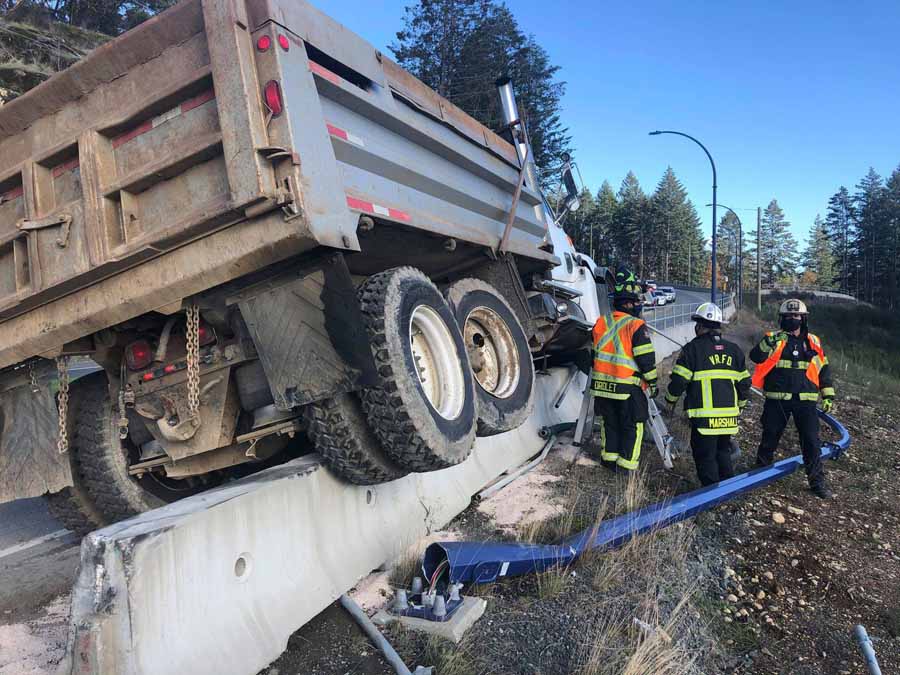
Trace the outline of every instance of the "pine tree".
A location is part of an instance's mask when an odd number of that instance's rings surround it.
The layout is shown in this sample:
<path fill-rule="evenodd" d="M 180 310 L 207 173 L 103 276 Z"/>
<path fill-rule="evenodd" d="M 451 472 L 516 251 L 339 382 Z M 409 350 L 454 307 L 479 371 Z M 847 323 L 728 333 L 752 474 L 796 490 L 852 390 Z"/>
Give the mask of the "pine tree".
<path fill-rule="evenodd" d="M 851 247 L 856 211 L 846 187 L 842 186 L 829 200 L 828 210 L 825 221 L 825 230 L 831 245 L 831 249 L 835 264 L 835 280 L 840 291 L 849 293 Z"/>
<path fill-rule="evenodd" d="M 593 230 L 592 251 L 592 257 L 599 263 L 611 266 L 617 258 L 617 254 L 613 234 L 619 207 L 616 195 L 608 181 L 604 180 L 596 196 L 594 216 L 592 223 Z"/>
<path fill-rule="evenodd" d="M 503 125 L 495 81 L 499 76 L 512 76 L 519 103 L 525 111 L 525 120 L 542 182 L 547 185 L 558 173 L 561 154 L 570 151 L 571 138 L 560 120 L 561 102 L 566 83 L 555 80 L 560 67 L 551 64 L 548 53 L 532 37 L 523 34 L 509 8 L 494 0 L 419 0 L 406 8 L 403 30 L 398 32 L 396 42 L 390 46 L 399 64 L 482 123 L 493 129 L 500 129 Z"/>
<path fill-rule="evenodd" d="M 835 263 L 825 223 L 818 213 L 808 235 L 807 246 L 803 253 L 802 264 L 804 269 L 805 285 L 813 284 L 822 288 L 830 289 L 834 288 L 835 272 Z"/>
<path fill-rule="evenodd" d="M 634 173 L 629 171 L 622 183 L 617 195 L 618 207 L 613 236 L 618 254 L 617 264 L 624 264 L 633 267 L 639 276 L 643 279 L 645 271 L 644 267 L 646 242 L 646 232 L 648 224 L 648 199 Z"/>
<path fill-rule="evenodd" d="M 649 257 L 655 274 L 660 278 L 673 283 L 686 283 L 687 279 L 689 253 L 701 238 L 696 211 L 687 197 L 687 192 L 669 166 L 658 184 L 649 204 L 651 223 L 650 232 L 652 236 Z"/>
<path fill-rule="evenodd" d="M 778 204 L 776 199 L 772 199 L 764 211 L 762 216 L 761 249 L 760 254 L 763 285 L 790 284 L 795 278 L 798 259 L 797 244 L 789 228 L 790 224 L 785 218 L 784 213 Z"/>
<path fill-rule="evenodd" d="M 876 301 L 880 294 L 886 261 L 881 249 L 882 243 L 889 238 L 887 231 L 887 215 L 885 211 L 885 187 L 881 176 L 872 167 L 856 187 L 857 191 L 852 198 L 857 215 L 853 252 L 856 261 L 850 271 L 857 277 L 857 283 L 863 291 L 863 296 L 870 302 Z"/>

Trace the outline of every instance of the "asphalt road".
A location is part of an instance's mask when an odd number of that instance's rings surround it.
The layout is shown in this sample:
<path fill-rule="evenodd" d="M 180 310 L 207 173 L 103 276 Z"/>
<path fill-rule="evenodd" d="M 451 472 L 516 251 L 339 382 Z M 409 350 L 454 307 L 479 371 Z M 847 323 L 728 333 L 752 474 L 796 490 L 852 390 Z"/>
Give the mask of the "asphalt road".
<path fill-rule="evenodd" d="M 41 614 L 41 608 L 50 600 L 70 590 L 77 569 L 80 539 L 68 531 L 48 513 L 45 499 L 41 497 L 0 504 L 0 624 L 14 623 L 28 620 Z"/>
<path fill-rule="evenodd" d="M 661 330 L 690 321 L 690 315 L 701 303 L 709 301 L 709 292 L 676 290 L 677 296 L 675 302 L 661 307 L 644 307 L 642 318 L 655 328 Z"/>

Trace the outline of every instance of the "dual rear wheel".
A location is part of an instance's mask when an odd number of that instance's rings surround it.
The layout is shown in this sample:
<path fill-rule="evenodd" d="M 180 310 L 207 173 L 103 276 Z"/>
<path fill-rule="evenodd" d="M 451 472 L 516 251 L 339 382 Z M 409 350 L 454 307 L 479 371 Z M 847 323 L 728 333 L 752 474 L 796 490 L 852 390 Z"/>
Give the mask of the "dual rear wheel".
<path fill-rule="evenodd" d="M 358 292 L 378 376 L 377 385 L 345 396 L 340 407 L 331 400 L 311 405 L 308 417 L 323 419 L 331 416 L 331 428 L 351 428 L 357 411 L 354 401 L 360 401 L 369 433 L 344 434 L 341 444 L 311 425 L 311 434 L 328 467 L 352 483 L 371 484 L 408 474 L 446 468 L 462 462 L 469 455 L 476 435 L 499 434 L 518 427 L 531 413 L 534 371 L 525 333 L 508 304 L 493 287 L 477 279 L 464 279 L 448 287 L 446 298 L 420 270 L 403 266 L 369 277 Z M 361 454 L 370 459 L 359 462 Z"/>

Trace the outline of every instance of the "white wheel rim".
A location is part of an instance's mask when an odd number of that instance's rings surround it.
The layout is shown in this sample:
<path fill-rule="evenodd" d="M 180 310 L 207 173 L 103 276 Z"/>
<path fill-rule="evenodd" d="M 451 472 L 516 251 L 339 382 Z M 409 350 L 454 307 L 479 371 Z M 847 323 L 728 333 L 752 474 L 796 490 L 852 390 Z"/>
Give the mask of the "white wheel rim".
<path fill-rule="evenodd" d="M 510 397 L 517 388 L 521 373 L 518 349 L 508 324 L 492 309 L 481 306 L 473 309 L 466 318 L 464 326 L 464 339 L 476 381 L 485 391 L 495 397 L 504 399 Z"/>
<path fill-rule="evenodd" d="M 455 419 L 461 414 L 465 400 L 465 380 L 454 340 L 449 328 L 437 312 L 428 306 L 420 305 L 413 312 L 410 319 L 410 343 L 417 377 L 429 402 L 441 417 L 450 420 Z"/>

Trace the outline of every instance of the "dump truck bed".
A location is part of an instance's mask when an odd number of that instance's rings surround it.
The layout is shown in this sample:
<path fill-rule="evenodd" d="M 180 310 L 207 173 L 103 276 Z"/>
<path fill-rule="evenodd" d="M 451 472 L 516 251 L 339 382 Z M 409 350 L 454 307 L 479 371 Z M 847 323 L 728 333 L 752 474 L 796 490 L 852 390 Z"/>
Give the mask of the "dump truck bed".
<path fill-rule="evenodd" d="M 81 62 L 0 109 L 0 369 L 36 355 L 50 355 L 77 339 L 150 311 L 174 311 L 182 299 L 317 247 L 360 251 L 357 228 L 361 214 L 398 227 L 494 248 L 502 236 L 521 167 L 513 146 L 432 91 L 356 35 L 306 3 L 293 0 L 187 0 L 93 52 Z M 518 203 L 508 251 L 540 261 L 556 261 L 540 248 L 546 227 L 537 190 L 527 184 Z M 283 109 L 277 114 L 267 99 L 266 84 L 275 81 Z"/>

